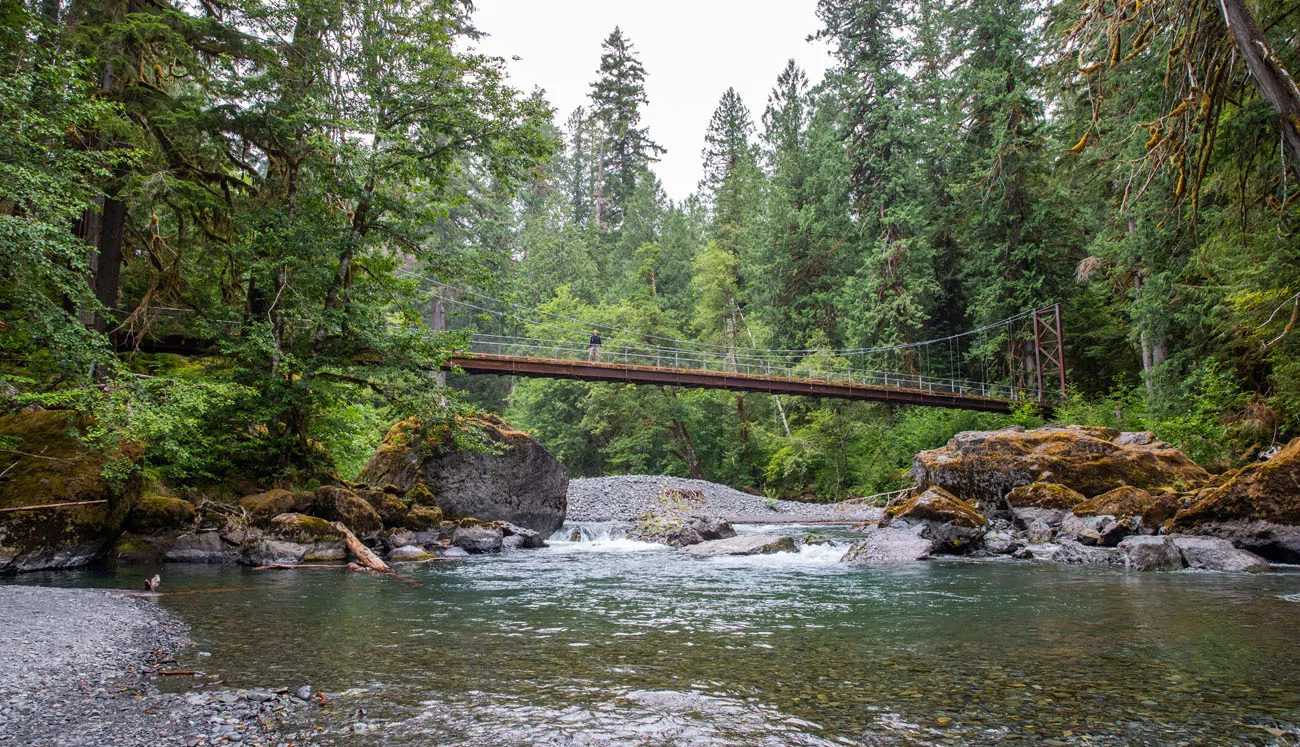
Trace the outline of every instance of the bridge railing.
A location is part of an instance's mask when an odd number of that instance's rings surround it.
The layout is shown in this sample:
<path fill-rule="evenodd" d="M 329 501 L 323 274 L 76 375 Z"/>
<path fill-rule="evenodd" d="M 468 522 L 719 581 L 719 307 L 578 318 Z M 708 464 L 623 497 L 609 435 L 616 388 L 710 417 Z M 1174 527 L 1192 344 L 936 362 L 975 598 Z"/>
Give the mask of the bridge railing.
<path fill-rule="evenodd" d="M 670 348 L 609 341 L 601 346 L 597 362 L 603 363 L 734 374 L 773 379 L 823 381 L 1014 401 L 1033 397 L 1036 393 L 1028 389 L 995 382 L 983 382 L 894 371 L 816 366 L 784 359 L 773 360 L 745 353 L 727 354 L 680 348 Z M 589 346 L 580 342 L 475 334 L 467 352 L 509 356 L 587 362 L 590 356 Z"/>

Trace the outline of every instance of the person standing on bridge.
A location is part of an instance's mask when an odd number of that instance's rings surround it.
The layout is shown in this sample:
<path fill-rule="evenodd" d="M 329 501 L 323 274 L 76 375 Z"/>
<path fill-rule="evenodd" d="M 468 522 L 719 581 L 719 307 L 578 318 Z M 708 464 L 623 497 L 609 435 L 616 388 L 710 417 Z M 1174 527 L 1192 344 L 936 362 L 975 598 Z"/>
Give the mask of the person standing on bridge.
<path fill-rule="evenodd" d="M 594 329 L 590 339 L 589 348 L 589 353 L 588 358 L 590 362 L 598 362 L 600 350 L 603 342 L 598 330 Z"/>

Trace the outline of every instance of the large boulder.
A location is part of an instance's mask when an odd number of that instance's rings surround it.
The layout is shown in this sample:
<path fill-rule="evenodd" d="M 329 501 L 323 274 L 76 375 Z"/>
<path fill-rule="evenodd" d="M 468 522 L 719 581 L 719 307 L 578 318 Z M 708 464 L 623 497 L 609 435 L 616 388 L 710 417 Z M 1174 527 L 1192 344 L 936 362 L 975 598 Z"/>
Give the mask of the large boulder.
<path fill-rule="evenodd" d="M 244 496 L 239 502 L 240 507 L 246 511 L 255 523 L 260 525 L 268 523 L 280 514 L 306 511 L 313 505 L 315 498 L 314 493 L 301 491 L 296 492 L 282 489 L 273 489 L 265 492 Z"/>
<path fill-rule="evenodd" d="M 1157 491 L 1153 494 L 1143 489 L 1130 486 L 1122 486 L 1085 501 L 1073 507 L 1072 513 L 1078 516 L 1140 517 L 1142 521 L 1142 525 L 1154 529 L 1159 527 L 1172 518 L 1178 510 L 1179 502 L 1176 494 L 1166 491 Z"/>
<path fill-rule="evenodd" d="M 177 498 L 162 496 L 148 496 L 139 500 L 128 515 L 126 526 L 130 531 L 140 534 L 150 534 L 184 530 L 192 527 L 196 518 L 196 511 L 194 505 L 187 501 Z"/>
<path fill-rule="evenodd" d="M 840 562 L 863 564 L 891 564 L 912 562 L 930 557 L 931 541 L 919 536 L 915 531 L 894 527 L 866 529 L 862 538 L 853 544 L 843 555 Z"/>
<path fill-rule="evenodd" d="M 1175 536 L 1171 538 L 1182 554 L 1187 565 L 1190 569 L 1235 572 L 1260 572 L 1270 570 L 1270 565 L 1267 560 L 1253 553 L 1236 548 L 1227 539 L 1191 536 Z"/>
<path fill-rule="evenodd" d="M 1088 498 L 1125 485 L 1143 488 L 1172 487 L 1185 490 L 1203 485 L 1210 477 L 1206 471 L 1176 449 L 1159 442 L 1144 444 L 1116 442 L 1120 434 L 1112 429 L 1075 426 L 1051 426 L 1030 430 L 1018 428 L 957 434 L 944 447 L 919 453 L 913 461 L 913 477 L 921 491 L 937 485 L 987 509 L 1001 506 L 1009 491 L 1038 482 L 1064 484 Z"/>
<path fill-rule="evenodd" d="M 75 437 L 75 432 L 84 425 L 70 412 L 41 410 L 0 416 L 0 438 L 9 450 L 0 466 L 6 474 L 0 482 L 0 509 L 76 503 L 80 504 L 0 513 L 0 574 L 85 565 L 106 555 L 140 494 L 140 480 L 135 465 L 143 452 L 138 445 L 123 442 L 106 449 L 96 448 Z M 123 478 L 109 479 L 105 477 L 106 466 Z"/>
<path fill-rule="evenodd" d="M 368 503 L 376 512 L 385 526 L 390 527 L 398 527 L 405 526 L 408 509 L 407 505 L 396 496 L 385 491 L 372 489 L 356 491 L 357 496 Z"/>
<path fill-rule="evenodd" d="M 639 541 L 658 543 L 680 548 L 707 541 L 724 539 L 735 537 L 736 533 L 729 522 L 715 517 L 692 516 L 672 509 L 659 509 L 641 514 L 627 533 L 626 538 Z"/>
<path fill-rule="evenodd" d="M 1178 512 L 1174 519 L 1175 528 L 1184 529 L 1211 522 L 1261 521 L 1290 526 L 1300 525 L 1300 438 L 1296 438 L 1268 460 L 1242 468 L 1222 485 L 1198 495 L 1199 499 L 1190 507 Z"/>
<path fill-rule="evenodd" d="M 331 523 L 323 519 L 298 513 L 286 513 L 275 518 L 267 532 L 268 536 L 274 539 L 292 543 L 305 547 L 301 558 L 302 562 L 313 562 L 345 560 L 347 556 L 346 547 L 340 532 L 333 527 Z"/>
<path fill-rule="evenodd" d="M 372 506 L 349 489 L 335 486 L 323 486 L 317 489 L 311 508 L 311 514 L 328 521 L 339 521 L 349 528 L 359 537 L 374 537 L 383 529 L 383 521 L 378 513 Z"/>
<path fill-rule="evenodd" d="M 202 531 L 200 532 L 181 535 L 174 540 L 164 554 L 164 559 L 169 562 L 208 564 L 234 564 L 240 561 L 240 553 L 236 546 L 224 542 L 219 531 Z"/>
<path fill-rule="evenodd" d="M 979 546 L 985 533 L 989 521 L 973 506 L 941 488 L 933 487 L 917 495 L 899 497 L 887 506 L 880 526 L 890 526 L 896 524 L 920 528 L 920 536 L 931 541 L 931 554 L 964 554 Z"/>
<path fill-rule="evenodd" d="M 1213 522 L 1182 528 L 1185 533 L 1221 538 L 1227 540 L 1236 547 L 1259 555 L 1273 562 L 1293 564 L 1300 564 L 1300 526 L 1283 525 L 1261 520 L 1240 520 L 1224 522 Z"/>
<path fill-rule="evenodd" d="M 491 521 L 502 521 L 524 526 L 546 537 L 558 530 L 565 518 L 569 477 L 565 468 L 532 437 L 491 416 L 459 424 L 483 434 L 488 448 L 482 451 L 459 448 L 449 425 L 425 426 L 415 417 L 394 425 L 361 473 L 360 480 L 374 486 L 393 485 L 406 492 L 423 482 L 445 515 L 453 519 L 471 517 Z"/>
<path fill-rule="evenodd" d="M 452 542 L 453 546 L 458 547 L 475 554 L 500 552 L 503 548 L 504 533 L 500 527 L 480 522 L 465 521 L 456 527 Z"/>
<path fill-rule="evenodd" d="M 797 552 L 797 547 L 792 537 L 786 535 L 764 534 L 746 534 L 723 539 L 709 540 L 684 548 L 683 553 L 702 558 L 735 555 L 748 555 L 771 554 L 783 552 Z"/>
<path fill-rule="evenodd" d="M 1118 548 L 1124 559 L 1124 563 L 1128 568 L 1140 571 L 1169 571 L 1182 569 L 1185 564 L 1182 554 L 1172 538 L 1167 536 L 1134 536 L 1126 538 L 1118 544 Z"/>
<path fill-rule="evenodd" d="M 1067 540 L 1056 546 L 1047 546 L 1046 557 L 1053 562 L 1074 565 L 1108 565 L 1121 564 L 1123 559 L 1119 551 L 1114 549 L 1086 546 L 1071 540 Z M 1045 546 L 1035 546 L 1036 548 Z"/>
<path fill-rule="evenodd" d="M 444 519 L 441 509 L 436 506 L 431 506 L 416 504 L 411 507 L 405 516 L 403 526 L 408 529 L 416 531 L 427 531 L 440 525 Z"/>

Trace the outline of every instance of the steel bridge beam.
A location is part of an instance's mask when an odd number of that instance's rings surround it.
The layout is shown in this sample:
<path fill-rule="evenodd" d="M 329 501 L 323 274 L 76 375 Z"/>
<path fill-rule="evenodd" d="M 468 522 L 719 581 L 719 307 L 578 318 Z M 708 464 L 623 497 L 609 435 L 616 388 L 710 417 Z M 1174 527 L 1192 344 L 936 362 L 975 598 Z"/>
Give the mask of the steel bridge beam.
<path fill-rule="evenodd" d="M 757 375 L 631 365 L 474 353 L 455 356 L 447 361 L 446 368 L 463 370 L 466 374 L 490 374 L 683 387 L 757 392 L 781 395 L 795 395 L 1007 413 L 1018 403 L 993 398 L 920 390 L 807 379 L 767 377 Z"/>

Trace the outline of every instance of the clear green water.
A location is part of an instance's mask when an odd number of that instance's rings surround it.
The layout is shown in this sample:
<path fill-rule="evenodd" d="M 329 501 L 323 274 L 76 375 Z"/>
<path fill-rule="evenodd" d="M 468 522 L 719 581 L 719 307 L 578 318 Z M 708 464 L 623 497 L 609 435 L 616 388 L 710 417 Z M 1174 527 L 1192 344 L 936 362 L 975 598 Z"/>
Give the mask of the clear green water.
<path fill-rule="evenodd" d="M 331 700 L 325 711 L 331 731 L 314 739 L 337 744 L 724 744 L 757 745 L 888 744 L 1296 744 L 1300 722 L 1300 572 L 1242 575 L 1190 573 L 1144 574 L 1016 562 L 935 563 L 882 570 L 836 565 L 839 550 L 816 548 L 797 555 L 697 560 L 627 542 L 598 542 L 406 568 L 423 586 L 329 570 L 254 572 L 245 569 L 166 566 L 161 604 L 192 625 L 195 647 L 181 654 L 179 666 L 199 668 L 235 687 L 312 685 L 328 692 L 353 691 Z M 135 587 L 146 572 L 29 574 L 22 583 Z M 346 731 L 361 706 L 377 729 L 361 736 Z"/>

